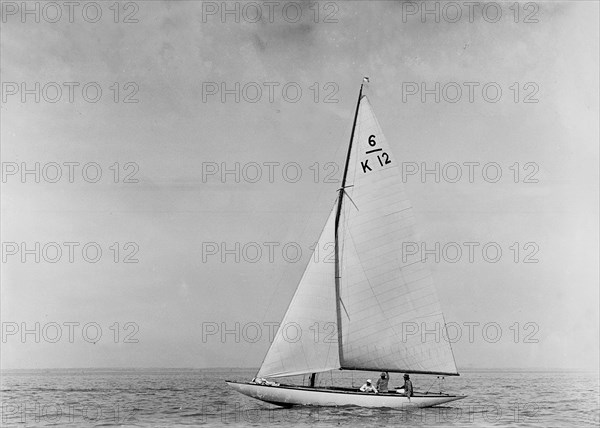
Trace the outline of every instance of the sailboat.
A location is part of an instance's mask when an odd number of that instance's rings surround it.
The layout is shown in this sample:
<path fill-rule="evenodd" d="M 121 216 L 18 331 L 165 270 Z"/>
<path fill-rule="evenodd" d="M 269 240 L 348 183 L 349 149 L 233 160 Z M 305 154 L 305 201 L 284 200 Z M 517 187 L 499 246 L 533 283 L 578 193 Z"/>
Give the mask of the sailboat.
<path fill-rule="evenodd" d="M 416 242 L 412 208 L 404 193 L 398 159 L 392 153 L 363 88 L 369 81 L 365 76 L 360 88 L 344 170 L 341 188 L 318 241 L 319 249 L 328 243 L 334 242 L 334 262 L 329 263 L 311 258 L 255 379 L 249 382 L 225 381 L 235 390 L 250 397 L 281 406 L 305 405 L 310 406 L 355 406 L 381 408 L 429 407 L 465 398 L 457 395 L 415 392 L 409 397 L 397 390 L 381 393 L 366 393 L 355 388 L 315 385 L 316 375 L 333 370 L 346 370 L 450 376 L 459 376 L 449 340 L 436 340 L 435 335 L 408 334 L 402 329 L 407 325 L 446 325 L 430 273 L 418 254 L 402 254 L 402 242 Z M 283 384 L 266 380 L 309 374 L 310 385 Z M 315 328 L 332 333 L 315 338 Z"/>

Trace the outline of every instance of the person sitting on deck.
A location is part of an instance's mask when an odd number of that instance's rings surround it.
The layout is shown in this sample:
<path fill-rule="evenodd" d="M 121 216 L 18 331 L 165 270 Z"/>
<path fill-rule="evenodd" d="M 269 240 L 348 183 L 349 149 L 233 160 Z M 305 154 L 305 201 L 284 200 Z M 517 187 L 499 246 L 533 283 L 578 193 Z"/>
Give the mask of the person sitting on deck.
<path fill-rule="evenodd" d="M 254 377 L 251 383 L 258 384 L 258 385 L 275 386 L 280 386 L 280 384 L 275 382 L 268 381 L 268 380 L 264 378 Z"/>
<path fill-rule="evenodd" d="M 378 393 L 377 389 L 373 386 L 372 386 L 370 378 L 369 380 L 368 378 L 366 382 L 362 387 L 361 385 L 360 391 L 363 392 L 374 393 Z"/>
<path fill-rule="evenodd" d="M 386 372 L 382 372 L 376 384 L 376 388 L 380 393 L 384 393 L 388 392 L 388 390 L 389 374 Z"/>
<path fill-rule="evenodd" d="M 413 396 L 413 386 L 408 374 L 404 374 L 404 384 L 402 388 L 404 389 L 404 394 L 410 399 L 411 396 Z"/>

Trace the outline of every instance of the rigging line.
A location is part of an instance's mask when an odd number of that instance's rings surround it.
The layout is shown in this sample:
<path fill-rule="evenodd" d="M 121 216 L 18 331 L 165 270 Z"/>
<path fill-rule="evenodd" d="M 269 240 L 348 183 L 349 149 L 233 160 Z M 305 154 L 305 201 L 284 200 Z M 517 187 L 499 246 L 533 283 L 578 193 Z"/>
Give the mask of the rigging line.
<path fill-rule="evenodd" d="M 345 208 L 344 210 L 342 238 L 340 255 L 339 256 L 341 266 L 344 266 L 343 262 L 345 250 L 345 237 L 347 233 L 349 218 Z M 352 166 L 353 170 L 352 179 L 352 183 L 356 183 L 356 173 L 357 169 L 356 166 L 358 157 L 354 153 L 359 145 L 355 144 L 349 156 L 354 162 Z M 357 211 L 359 210 L 349 193 L 344 189 L 354 187 L 354 184 L 348 185 L 345 184 L 340 188 L 353 204 Z M 362 121 L 357 120 L 355 133 L 352 137 L 356 140 L 356 135 L 360 134 Z M 341 297 L 341 286 L 339 299 L 349 321 L 350 319 L 349 314 Z M 361 99 L 367 95 L 362 95 L 360 99 Z M 360 104 L 359 106 L 359 112 L 360 110 Z"/>
<path fill-rule="evenodd" d="M 339 300 L 344 310 L 349 321 L 350 321 L 350 318 L 347 310 L 345 306 L 341 297 L 340 296 Z"/>
<path fill-rule="evenodd" d="M 348 224 L 349 220 L 349 216 L 346 212 L 346 208 L 344 211 L 344 216 L 343 223 L 344 229 L 342 233 L 342 242 L 340 254 L 340 263 L 343 267 L 343 261 L 345 246 L 345 237 L 349 232 Z M 354 185 L 349 185 L 351 186 L 346 186 L 341 189 L 355 207 L 358 212 L 359 210 L 357 206 L 349 194 L 345 189 L 347 187 L 354 187 Z M 349 321 L 351 320 L 347 309 L 343 301 L 341 295 L 341 291 L 340 293 L 339 300 Z M 358 124 L 357 128 L 360 130 L 360 125 Z M 355 177 L 355 172 L 353 177 Z"/>
<path fill-rule="evenodd" d="M 417 263 L 422 263 L 426 262 L 426 259 L 421 259 L 414 261 L 410 263 L 403 264 L 403 265 L 399 267 L 400 271 L 403 267 L 404 268 L 408 267 Z"/>
<path fill-rule="evenodd" d="M 452 348 L 452 344 L 450 340 L 448 340 L 449 349 L 452 356 L 453 361 L 456 372 L 458 372 L 458 370 L 456 364 L 454 353 Z M 446 337 L 449 338 L 448 333 L 447 327 L 444 315 L 442 311 L 442 317 L 444 324 L 444 328 L 446 332 Z M 440 312 L 441 310 L 441 303 L 440 305 Z M 436 296 L 437 298 L 437 294 L 436 292 Z"/>
<path fill-rule="evenodd" d="M 433 386 L 436 382 L 438 379 L 439 381 L 439 375 L 438 377 L 437 375 L 436 380 L 435 379 L 426 391 L 425 393 L 426 395 Z"/>
<path fill-rule="evenodd" d="M 350 196 L 345 190 L 345 189 L 341 188 L 343 189 L 339 189 L 342 190 L 345 195 L 346 193 L 346 195 L 350 200 L 358 212 L 359 210 L 357 206 L 354 202 Z"/>
<path fill-rule="evenodd" d="M 349 233 L 349 229 L 348 225 L 349 221 L 349 214 L 348 216 L 349 210 L 344 208 L 343 228 L 342 237 L 342 242 L 340 254 L 340 263 L 342 267 L 345 266 L 344 261 L 345 247 L 346 237 Z M 342 299 L 341 293 L 341 289 L 339 299 L 342 306 L 346 314 L 349 321 L 350 321 L 349 314 Z M 348 211 L 348 213 L 345 212 Z M 341 275 L 340 278 L 341 281 Z"/>
<path fill-rule="evenodd" d="M 337 206 L 334 229 L 335 239 L 335 268 L 336 318 L 338 326 L 338 347 L 340 366 L 343 362 L 343 343 L 342 336 L 343 336 L 341 315 L 340 310 L 341 279 L 340 276 L 341 264 L 339 248 L 339 229 L 340 217 L 342 213 L 343 201 L 343 189 L 346 184 L 349 162 L 351 158 L 353 148 L 352 144 L 355 137 L 355 132 L 358 119 L 364 83 L 364 78 L 360 88 L 353 122 L 349 145 L 344 167 L 344 171 L 342 181 L 342 191 L 339 192 L 339 198 Z"/>

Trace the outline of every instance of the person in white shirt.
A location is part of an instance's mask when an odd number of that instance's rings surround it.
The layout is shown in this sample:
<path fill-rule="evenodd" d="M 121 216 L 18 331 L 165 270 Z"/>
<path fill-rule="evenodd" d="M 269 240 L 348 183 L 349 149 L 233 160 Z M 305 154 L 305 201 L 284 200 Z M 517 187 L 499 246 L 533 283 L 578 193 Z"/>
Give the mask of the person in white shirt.
<path fill-rule="evenodd" d="M 373 386 L 370 379 L 367 379 L 366 383 L 362 386 L 361 385 L 360 391 L 363 392 L 374 393 L 378 393 L 377 389 Z"/>

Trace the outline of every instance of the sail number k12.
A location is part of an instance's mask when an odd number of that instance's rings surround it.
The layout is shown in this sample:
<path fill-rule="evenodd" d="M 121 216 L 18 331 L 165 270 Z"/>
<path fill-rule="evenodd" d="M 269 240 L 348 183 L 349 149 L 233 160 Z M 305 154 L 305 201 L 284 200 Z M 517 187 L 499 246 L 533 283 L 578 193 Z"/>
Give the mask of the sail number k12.
<path fill-rule="evenodd" d="M 379 147 L 375 148 L 377 146 L 376 135 L 370 135 L 368 140 L 368 144 L 371 149 L 367 150 L 364 155 L 369 155 L 377 153 L 376 158 L 378 162 L 381 167 L 392 163 L 389 156 L 386 152 L 383 152 L 383 148 Z M 372 159 L 367 159 L 361 162 L 362 173 L 366 173 L 373 170 L 369 165 L 369 160 Z"/>

